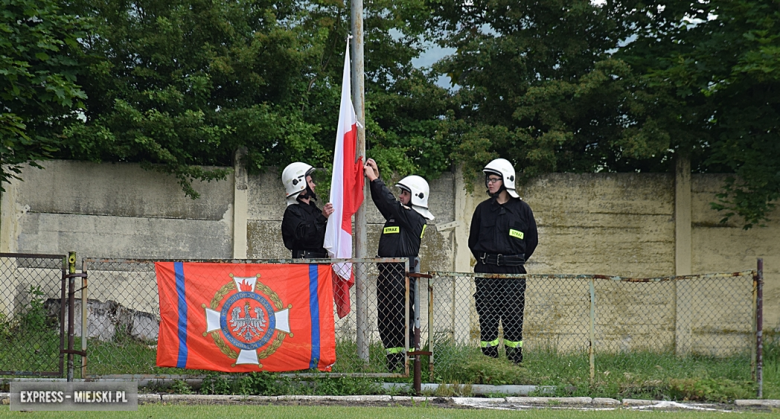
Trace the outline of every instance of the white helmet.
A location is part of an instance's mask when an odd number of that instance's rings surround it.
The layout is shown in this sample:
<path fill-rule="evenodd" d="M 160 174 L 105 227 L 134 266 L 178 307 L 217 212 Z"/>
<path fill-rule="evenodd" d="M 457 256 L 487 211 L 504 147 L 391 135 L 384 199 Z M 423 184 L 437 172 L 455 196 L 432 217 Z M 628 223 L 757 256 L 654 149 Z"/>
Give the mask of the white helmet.
<path fill-rule="evenodd" d="M 300 192 L 306 189 L 307 185 L 306 176 L 310 174 L 313 170 L 312 166 L 301 162 L 295 162 L 290 164 L 283 170 L 281 178 L 286 191 L 287 205 L 294 204 Z"/>
<path fill-rule="evenodd" d="M 429 184 L 421 177 L 416 175 L 411 175 L 400 180 L 395 186 L 402 189 L 409 191 L 411 195 L 411 205 L 413 209 L 425 218 L 432 221 L 434 217 L 428 209 Z"/>
<path fill-rule="evenodd" d="M 512 165 L 508 160 L 501 158 L 492 161 L 485 166 L 483 170 L 484 174 L 494 174 L 502 177 L 503 185 L 511 197 L 516 198 L 520 198 L 515 189 L 515 171 Z"/>

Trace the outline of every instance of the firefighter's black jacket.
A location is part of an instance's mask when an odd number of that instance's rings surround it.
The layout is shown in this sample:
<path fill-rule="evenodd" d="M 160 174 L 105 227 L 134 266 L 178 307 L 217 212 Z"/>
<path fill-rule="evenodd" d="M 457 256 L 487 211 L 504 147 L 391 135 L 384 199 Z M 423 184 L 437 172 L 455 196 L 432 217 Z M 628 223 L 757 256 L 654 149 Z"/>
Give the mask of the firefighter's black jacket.
<path fill-rule="evenodd" d="M 376 179 L 370 183 L 371 196 L 374 203 L 386 220 L 379 241 L 378 257 L 416 257 L 419 252 L 421 241 L 426 225 L 426 219 L 421 215 L 409 207 L 403 206 L 390 192 L 381 179 Z"/>
<path fill-rule="evenodd" d="M 282 223 L 282 234 L 285 247 L 291 250 L 303 250 L 319 252 L 326 252 L 323 246 L 327 222 L 327 218 L 321 212 L 312 199 L 308 205 L 300 200 L 294 204 L 288 205 L 285 211 Z"/>
<path fill-rule="evenodd" d="M 468 243 L 470 249 L 477 261 L 474 272 L 481 273 L 514 273 L 518 271 L 512 267 L 480 264 L 480 256 L 484 254 L 523 255 L 526 261 L 530 258 L 537 246 L 538 242 L 537 226 L 530 206 L 519 198 L 511 198 L 505 204 L 499 204 L 495 198 L 490 198 L 480 203 L 477 207 L 472 218 Z M 524 273 L 525 269 L 520 269 L 520 273 Z"/>

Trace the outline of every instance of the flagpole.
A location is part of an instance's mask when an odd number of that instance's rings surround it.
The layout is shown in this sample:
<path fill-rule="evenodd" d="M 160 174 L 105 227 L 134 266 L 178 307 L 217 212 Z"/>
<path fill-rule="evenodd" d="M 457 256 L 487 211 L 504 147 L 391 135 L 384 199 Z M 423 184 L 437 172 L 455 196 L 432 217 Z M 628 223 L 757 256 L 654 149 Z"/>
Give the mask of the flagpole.
<path fill-rule="evenodd" d="M 364 61 L 363 22 L 363 0 L 351 0 L 351 9 L 352 57 L 351 69 L 352 90 L 353 102 L 357 119 L 357 141 L 356 158 L 362 158 L 365 162 L 365 121 L 364 98 Z M 367 319 L 368 309 L 366 275 L 367 271 L 362 263 L 357 263 L 355 275 L 356 299 L 356 317 L 357 335 L 356 339 L 358 354 L 363 361 L 369 362 Z M 365 198 L 355 215 L 355 254 L 357 258 L 367 258 L 366 211 L 366 200 Z M 365 182 L 363 190 L 364 197 L 369 195 L 369 184 Z"/>

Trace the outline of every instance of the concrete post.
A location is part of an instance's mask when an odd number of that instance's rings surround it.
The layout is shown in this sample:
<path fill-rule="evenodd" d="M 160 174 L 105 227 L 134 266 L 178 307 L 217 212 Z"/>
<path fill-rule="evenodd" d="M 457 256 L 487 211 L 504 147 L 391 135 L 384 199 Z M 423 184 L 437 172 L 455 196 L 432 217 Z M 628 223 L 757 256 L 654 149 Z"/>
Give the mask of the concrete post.
<path fill-rule="evenodd" d="M 18 238 L 19 233 L 18 228 L 18 216 L 16 213 L 16 199 L 18 191 L 18 180 L 12 179 L 8 182 L 3 184 L 5 191 L 1 192 L 0 199 L 0 252 L 7 253 L 13 253 L 17 252 Z"/>
<path fill-rule="evenodd" d="M 454 238 L 453 250 L 454 254 L 454 272 L 472 272 L 471 260 L 472 256 L 468 244 L 468 237 L 473 205 L 473 196 L 467 192 L 464 177 L 471 174 L 464 174 L 462 166 L 456 170 L 453 194 L 455 198 L 454 209 L 454 218 L 457 225 L 453 234 Z M 466 280 L 456 277 L 453 286 L 453 301 L 452 324 L 454 332 L 454 341 L 460 344 L 469 344 L 471 324 L 470 319 L 471 314 L 470 309 L 463 309 L 470 306 L 463 304 L 471 298 L 473 281 Z"/>
<path fill-rule="evenodd" d="M 690 159 L 686 156 L 678 156 L 676 164 L 675 179 L 675 276 L 691 275 L 692 258 L 691 217 L 691 178 Z M 690 281 L 675 281 L 675 350 L 678 355 L 683 356 L 688 354 L 691 349 L 692 333 L 692 311 L 694 284 Z"/>
<path fill-rule="evenodd" d="M 233 259 L 246 259 L 248 247 L 247 232 L 248 208 L 248 179 L 246 169 L 242 163 L 243 157 L 246 155 L 247 149 L 242 147 L 236 151 L 234 161 L 234 192 L 233 215 L 233 229 L 232 233 L 233 239 Z"/>

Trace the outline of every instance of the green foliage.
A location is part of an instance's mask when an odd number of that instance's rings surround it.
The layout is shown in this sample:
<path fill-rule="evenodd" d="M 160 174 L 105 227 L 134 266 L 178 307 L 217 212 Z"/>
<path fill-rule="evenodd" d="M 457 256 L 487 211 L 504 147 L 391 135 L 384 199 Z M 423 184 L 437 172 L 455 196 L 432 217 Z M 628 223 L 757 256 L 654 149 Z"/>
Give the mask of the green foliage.
<path fill-rule="evenodd" d="M 755 389 L 752 383 L 745 382 L 741 383 L 726 379 L 695 379 L 690 378 L 686 379 L 669 379 L 669 394 L 672 399 L 683 401 L 700 401 L 731 402 L 736 399 L 747 399 L 755 396 Z"/>
<path fill-rule="evenodd" d="M 445 340 L 434 345 L 435 361 L 433 383 L 441 384 L 431 396 L 471 396 L 473 384 L 510 385 L 538 385 L 538 396 L 573 396 L 710 401 L 728 401 L 737 398 L 753 398 L 757 385 L 751 380 L 750 355 L 737 355 L 726 358 L 699 356 L 680 357 L 672 353 L 639 352 L 614 354 L 596 354 L 595 378 L 591 383 L 587 353 L 561 353 L 551 348 L 526 351 L 522 368 L 515 366 L 503 357 L 496 359 L 484 357 L 478 348 L 448 344 Z M 155 350 L 138 342 L 129 341 L 122 345 L 92 340 L 89 345 L 90 351 L 89 374 L 95 376 L 110 374 L 170 374 L 175 376 L 186 373 L 189 378 L 203 378 L 200 394 L 276 395 L 287 394 L 321 395 L 382 394 L 381 381 L 411 383 L 411 377 L 386 379 L 332 376 L 324 373 L 306 377 L 289 374 L 262 373 L 234 374 L 155 367 Z M 57 333 L 24 337 L 17 333 L 0 346 L 0 366 L 8 365 L 28 371 L 43 368 L 53 369 L 59 342 Z M 764 397 L 775 398 L 780 397 L 780 377 L 777 359 L 778 345 L 776 340 L 768 338 L 765 348 L 764 377 Z M 347 366 L 345 358 L 339 357 L 340 372 L 385 372 L 372 351 L 372 367 L 357 363 Z M 337 347 L 337 353 L 356 353 L 354 343 L 342 342 Z M 173 391 L 193 391 L 183 380 L 168 390 Z M 20 353 L 48 353 L 52 356 L 14 358 Z M 429 382 L 425 372 L 422 380 Z"/>
<path fill-rule="evenodd" d="M 13 328 L 11 322 L 4 313 L 0 313 L 0 342 L 4 342 L 12 336 L 13 332 Z"/>
<path fill-rule="evenodd" d="M 33 286 L 31 285 L 28 292 L 30 300 L 28 309 L 21 315 L 19 328 L 24 332 L 35 332 L 44 331 L 52 325 L 52 323 L 48 317 L 44 304 L 44 295 L 39 286 Z"/>
<path fill-rule="evenodd" d="M 780 11 L 773 0 L 739 0 L 724 2 L 647 2 L 628 19 L 639 27 L 648 27 L 618 55 L 634 66 L 634 72 L 642 77 L 642 92 L 659 97 L 666 105 L 667 116 L 658 122 L 658 130 L 669 133 L 677 153 L 691 155 L 695 169 L 702 171 L 732 173 L 713 208 L 724 212 L 723 222 L 734 216 L 740 217 L 746 229 L 764 221 L 780 195 L 780 133 L 777 128 L 780 116 Z"/>
<path fill-rule="evenodd" d="M 221 374 L 216 372 L 209 372 L 203 379 L 200 389 L 200 394 L 238 394 L 233 384 L 234 380 L 229 380 L 227 376 Z"/>
<path fill-rule="evenodd" d="M 478 173 L 486 162 L 501 155 L 514 163 L 522 180 L 548 172 L 670 172 L 676 158 L 691 158 L 694 172 L 723 172 L 731 174 L 713 207 L 727 218 L 740 217 L 746 229 L 764 222 L 780 195 L 780 94 L 780 11 L 773 0 L 697 1 L 674 2 L 626 0 L 594 3 L 589 0 L 544 0 L 532 3 L 509 0 L 474 1 L 472 6 L 449 0 L 381 0 L 364 4 L 366 154 L 378 160 L 382 173 L 403 176 L 414 172 L 430 179 L 460 163 L 468 176 Z M 0 31 L 7 35 L 0 40 L 0 92 L 4 108 L 0 114 L 0 160 L 6 165 L 0 180 L 15 176 L 21 164 L 54 156 L 82 160 L 140 162 L 144 168 L 174 175 L 188 196 L 199 196 L 191 182 L 224 179 L 238 149 L 247 150 L 241 163 L 253 172 L 299 160 L 330 170 L 338 111 L 345 39 L 349 30 L 349 3 L 314 0 L 209 2 L 201 0 L 128 2 L 83 0 L 59 4 L 46 0 L 4 0 Z M 416 69 L 411 63 L 429 41 L 456 51 L 428 69 Z M 450 76 L 454 88 L 447 91 L 434 83 L 440 75 Z"/>
<path fill-rule="evenodd" d="M 298 157 L 305 149 L 318 154 L 321 150 L 311 137 L 319 128 L 303 121 L 297 97 L 306 81 L 299 76 L 306 73 L 321 52 L 322 35 L 308 31 L 300 24 L 305 12 L 297 2 L 289 1 L 276 4 L 254 2 L 154 1 L 142 4 L 117 1 L 98 2 L 85 0 L 73 4 L 97 23 L 95 33 L 82 42 L 85 56 L 91 62 L 87 74 L 79 80 L 88 95 L 85 123 L 74 123 L 66 132 L 67 156 L 96 161 L 137 161 L 148 167 L 175 175 L 187 195 L 197 198 L 198 194 L 190 185 L 193 180 L 212 180 L 224 178 L 228 171 L 220 169 L 206 169 L 200 166 L 232 166 L 233 152 L 243 145 L 248 149 L 247 166 L 257 168 L 281 156 Z"/>
<path fill-rule="evenodd" d="M 312 394 L 321 395 L 351 395 L 360 394 L 365 395 L 382 394 L 382 386 L 374 380 L 369 378 L 342 377 L 332 378 L 323 376 L 323 378 L 312 381 Z"/>
<path fill-rule="evenodd" d="M 264 372 L 255 373 L 227 375 L 214 373 L 208 373 L 203 380 L 200 392 L 204 394 L 226 394 L 263 395 L 267 396 L 293 394 L 314 395 L 364 395 L 381 393 L 381 387 L 376 381 L 366 378 L 340 377 L 331 377 L 324 373 L 321 377 L 307 377 L 299 380 L 286 376 Z"/>
<path fill-rule="evenodd" d="M 252 373 L 240 378 L 239 385 L 242 394 L 267 395 L 278 395 L 290 393 L 291 388 L 291 383 L 289 379 L 285 377 L 279 377 L 275 374 L 263 372 Z"/>
<path fill-rule="evenodd" d="M 503 357 L 496 359 L 484 356 L 478 348 L 457 346 L 441 343 L 434 346 L 436 352 L 435 359 L 435 381 L 443 383 L 461 383 L 499 385 L 525 384 L 529 381 L 525 369 L 517 366 Z"/>
<path fill-rule="evenodd" d="M 178 380 L 174 380 L 169 389 L 169 392 L 177 394 L 182 394 L 186 395 L 189 394 L 193 394 L 191 386 L 186 383 L 186 381 L 177 379 Z"/>
<path fill-rule="evenodd" d="M 433 13 L 428 28 L 439 45 L 457 50 L 433 66 L 440 74 L 447 75 L 457 87 L 438 133 L 447 136 L 452 147 L 451 160 L 463 163 L 467 173 L 476 173 L 491 158 L 502 156 L 513 162 L 524 180 L 546 172 L 589 172 L 612 171 L 671 172 L 676 158 L 691 158 L 694 172 L 723 172 L 732 174 L 712 208 L 724 211 L 724 222 L 734 215 L 741 218 L 746 229 L 763 222 L 780 196 L 780 94 L 780 11 L 773 0 L 744 0 L 721 2 L 610 1 L 597 3 L 586 0 L 547 0 L 531 3 L 502 0 L 474 1 L 472 6 L 441 0 L 426 1 Z"/>
<path fill-rule="evenodd" d="M 44 295 L 39 286 L 30 286 L 28 293 L 29 303 L 25 310 L 15 315 L 13 319 L 10 319 L 0 313 L 0 370 L 13 371 L 42 372 L 54 372 L 58 369 L 57 365 L 60 339 L 55 318 L 49 317 L 44 306 Z"/>
<path fill-rule="evenodd" d="M 618 17 L 629 2 L 610 2 L 600 6 L 586 0 L 548 0 L 531 4 L 506 0 L 475 2 L 471 7 L 462 7 L 461 3 L 430 0 L 435 18 L 431 20 L 430 30 L 438 36 L 440 45 L 456 49 L 456 53 L 440 61 L 435 67 L 461 88 L 453 94 L 456 106 L 446 120 L 447 129 L 452 130 L 451 140 L 458 144 L 452 158 L 465 163 L 466 171 L 478 170 L 491 158 L 501 156 L 513 161 L 525 178 L 552 171 L 590 172 L 604 170 L 640 169 L 642 161 L 650 159 L 644 166 L 652 167 L 661 161 L 660 153 L 668 148 L 668 138 L 651 135 L 654 125 L 642 106 L 647 98 L 635 95 L 633 87 L 636 78 L 625 63 L 611 58 L 610 54 L 631 34 L 631 28 Z"/>
<path fill-rule="evenodd" d="M 83 59 L 90 63 L 86 73 L 79 80 L 88 96 L 85 122 L 71 124 L 65 133 L 63 157 L 99 161 L 138 161 L 146 168 L 175 175 L 187 195 L 197 198 L 198 192 L 191 186 L 193 181 L 223 179 L 228 172 L 213 166 L 232 167 L 235 150 L 246 149 L 242 164 L 254 172 L 303 160 L 317 167 L 330 167 L 338 112 L 344 48 L 349 26 L 349 8 L 344 3 L 315 0 L 285 0 L 273 3 L 244 0 L 235 2 L 173 1 L 155 0 L 141 4 L 117 1 L 78 0 L 70 6 L 95 22 L 95 32 L 83 40 Z M 438 115 L 436 107 L 418 115 L 434 95 L 440 103 L 447 94 L 409 64 L 421 51 L 419 39 L 427 11 L 416 1 L 368 3 L 365 8 L 365 78 L 369 109 L 374 109 L 366 125 L 373 127 L 368 149 L 376 146 L 377 156 L 393 156 L 394 170 L 402 173 L 422 170 L 420 149 L 433 136 Z M 446 159 L 446 150 L 434 152 L 441 159 Z M 439 160 L 434 167 L 447 166 Z"/>
<path fill-rule="evenodd" d="M 21 165 L 27 163 L 40 168 L 37 162 L 51 157 L 58 148 L 63 125 L 76 118 L 86 96 L 75 82 L 81 64 L 73 54 L 78 48 L 78 42 L 88 27 L 86 22 L 60 9 L 60 2 L 52 0 L 1 0 L 0 5 L 0 150 L 0 162 L 3 166 L 0 172 L 0 191 L 3 183 L 18 176 Z"/>

